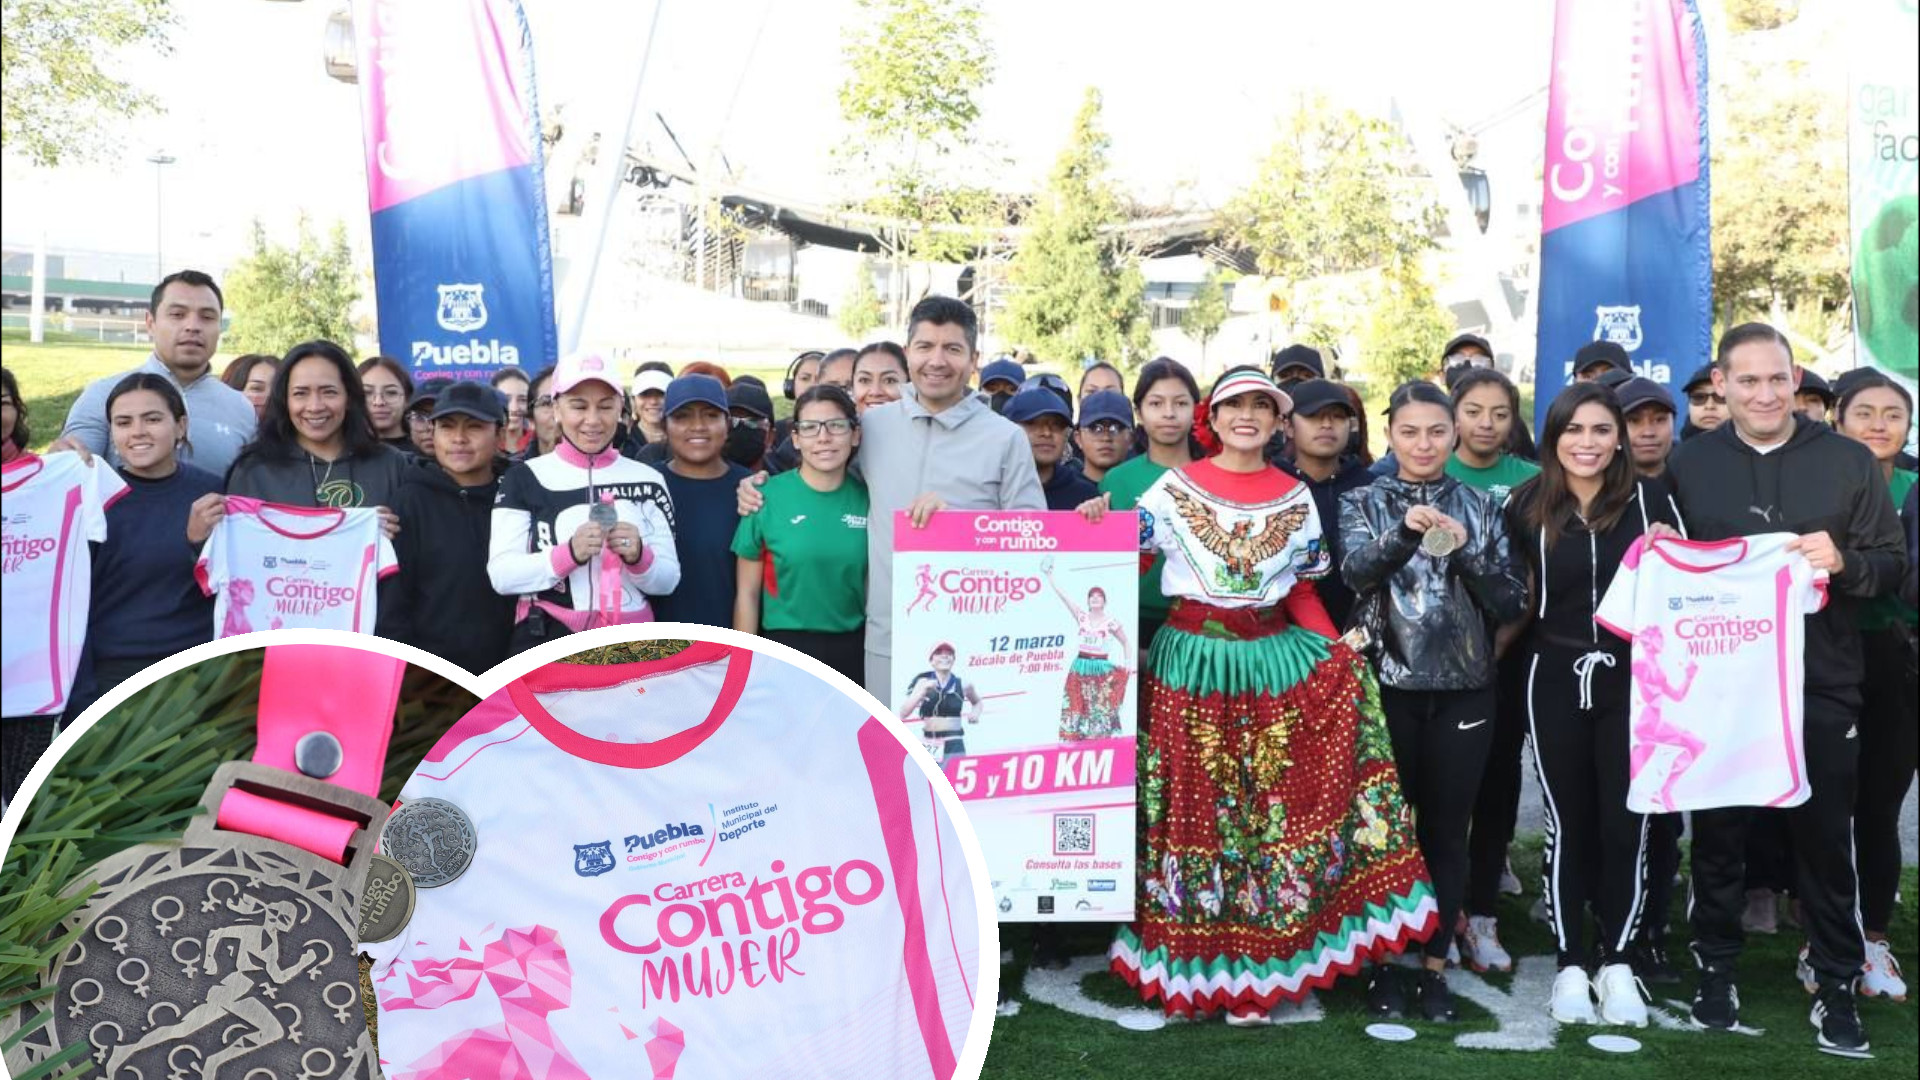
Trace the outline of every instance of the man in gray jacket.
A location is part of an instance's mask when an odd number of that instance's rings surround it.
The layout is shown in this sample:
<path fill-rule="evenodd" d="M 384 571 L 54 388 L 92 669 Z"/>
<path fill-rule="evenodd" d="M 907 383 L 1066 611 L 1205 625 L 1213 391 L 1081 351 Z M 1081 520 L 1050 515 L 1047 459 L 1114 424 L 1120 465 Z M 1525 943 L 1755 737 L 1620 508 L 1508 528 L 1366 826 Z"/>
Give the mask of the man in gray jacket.
<path fill-rule="evenodd" d="M 939 510 L 1046 510 L 1045 499 L 1025 434 L 968 391 L 979 357 L 977 316 L 967 304 L 951 297 L 931 296 L 918 303 L 910 314 L 906 346 L 910 383 L 898 401 L 870 409 L 860 418 L 862 441 L 858 462 L 870 497 L 865 686 L 881 702 L 894 701 L 903 688 L 894 685 L 891 670 L 891 617 L 895 511 L 906 510 L 917 528 Z M 741 482 L 742 512 L 757 511 L 762 501 L 756 489 L 764 474 Z"/>
<path fill-rule="evenodd" d="M 219 476 L 224 475 L 243 447 L 255 435 L 256 417 L 252 404 L 239 392 L 221 381 L 210 369 L 221 334 L 223 296 L 213 279 L 200 271 L 184 270 L 166 276 L 152 292 L 145 324 L 153 345 L 153 354 L 136 372 L 157 374 L 169 380 L 181 393 L 188 412 L 190 445 L 181 449 L 180 460 Z M 130 371 L 89 382 L 70 410 L 61 438 L 51 447 L 55 450 L 72 449 L 107 457 L 112 465 L 120 465 L 109 436 L 106 401 L 111 391 Z"/>

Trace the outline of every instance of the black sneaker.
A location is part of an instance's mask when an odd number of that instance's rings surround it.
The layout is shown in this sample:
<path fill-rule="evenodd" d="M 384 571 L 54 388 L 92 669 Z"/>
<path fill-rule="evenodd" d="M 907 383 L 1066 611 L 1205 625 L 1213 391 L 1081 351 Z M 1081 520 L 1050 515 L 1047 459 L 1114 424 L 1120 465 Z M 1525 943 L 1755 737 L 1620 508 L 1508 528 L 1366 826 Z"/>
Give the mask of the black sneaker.
<path fill-rule="evenodd" d="M 1729 1031 L 1738 1026 L 1738 994 L 1731 971 L 1726 969 L 1701 968 L 1699 984 L 1692 1004 L 1690 1018 L 1695 1027 L 1700 1029 Z"/>
<path fill-rule="evenodd" d="M 1647 943 L 1640 946 L 1634 952 L 1632 963 L 1636 975 L 1644 982 L 1650 985 L 1671 985 L 1680 983 L 1682 979 L 1679 969 L 1674 965 L 1662 944 Z"/>
<path fill-rule="evenodd" d="M 1847 982 L 1822 980 L 1817 990 L 1809 1019 L 1817 1031 L 1816 1045 L 1822 1052 L 1843 1057 L 1862 1059 L 1871 1057 L 1868 1039 L 1857 1012 L 1853 989 Z"/>
<path fill-rule="evenodd" d="M 1370 1015 L 1380 1018 L 1400 1018 L 1406 1014 L 1407 1004 L 1404 987 L 1400 976 L 1393 966 L 1386 964 L 1377 964 L 1370 969 L 1366 992 L 1367 1008 Z"/>
<path fill-rule="evenodd" d="M 1033 944 L 1030 965 L 1032 969 L 1047 970 L 1063 970 L 1067 968 L 1069 960 L 1057 939 L 1061 928 L 1046 926 L 1036 926 L 1032 937 Z"/>
<path fill-rule="evenodd" d="M 1419 1004 L 1422 1018 L 1430 1022 L 1449 1023 L 1456 1021 L 1458 1017 L 1444 973 L 1429 969 L 1422 969 L 1419 979 Z"/>

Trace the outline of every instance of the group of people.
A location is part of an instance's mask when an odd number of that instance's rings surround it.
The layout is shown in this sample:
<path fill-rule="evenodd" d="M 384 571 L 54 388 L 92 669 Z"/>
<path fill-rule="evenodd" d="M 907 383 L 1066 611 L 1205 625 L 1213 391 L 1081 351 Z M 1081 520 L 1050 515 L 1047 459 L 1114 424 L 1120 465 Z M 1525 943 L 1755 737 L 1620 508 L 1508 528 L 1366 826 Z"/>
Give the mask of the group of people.
<path fill-rule="evenodd" d="M 776 419 L 769 386 L 707 363 L 623 371 L 592 352 L 480 382 L 413 381 L 404 364 L 315 341 L 212 371 L 224 301 L 210 277 L 183 270 L 153 290 L 148 363 L 83 391 L 50 450 L 104 457 L 129 485 L 93 555 L 93 610 L 74 710 L 154 660 L 212 637 L 211 603 L 193 578 L 196 553 L 237 495 L 293 507 L 376 507 L 399 567 L 380 587 L 378 632 L 482 671 L 518 649 L 592 626 L 656 619 L 735 627 L 806 651 L 948 739 L 979 710 L 938 655 L 894 665 L 890 627 L 895 514 L 917 528 L 941 510 L 1068 510 L 1141 515 L 1140 625 L 1114 639 L 1140 652 L 1141 855 L 1137 917 L 1112 946 L 1113 968 L 1171 1013 L 1246 1025 L 1362 966 L 1376 1013 L 1453 1020 L 1446 965 L 1507 971 L 1495 902 L 1522 889 L 1509 863 L 1524 758 L 1536 769 L 1548 809 L 1543 915 L 1555 934 L 1561 972 L 1544 1007 L 1563 1023 L 1647 1023 L 1640 982 L 1679 982 L 1667 926 L 1682 821 L 1627 809 L 1631 647 L 1595 620 L 1626 551 L 1644 536 L 1685 535 L 1702 541 L 1788 531 L 1833 598 L 1806 626 L 1806 759 L 1814 796 L 1792 810 L 1704 810 L 1691 818 L 1696 1024 L 1732 1029 L 1750 865 L 1782 867 L 1808 937 L 1802 967 L 1823 1049 L 1865 1053 L 1854 994 L 1906 995 L 1887 933 L 1900 861 L 1896 816 L 1915 772 L 1912 399 L 1904 386 L 1866 369 L 1827 384 L 1795 364 L 1786 337 L 1761 323 L 1732 328 L 1677 402 L 1610 342 L 1587 345 L 1535 436 L 1486 339 L 1463 333 L 1436 358 L 1436 376 L 1394 388 L 1385 411 L 1386 451 L 1374 458 L 1361 397 L 1304 345 L 1225 373 L 1205 392 L 1186 366 L 1160 357 L 1133 374 L 1089 363 L 1074 386 L 1005 357 L 981 366 L 975 313 L 960 300 L 930 296 L 912 309 L 904 340 L 798 355 L 778 389 L 793 411 Z M 30 422 L 12 374 L 4 376 L 7 461 L 27 455 Z M 7 719 L 9 791 L 50 730 Z"/>

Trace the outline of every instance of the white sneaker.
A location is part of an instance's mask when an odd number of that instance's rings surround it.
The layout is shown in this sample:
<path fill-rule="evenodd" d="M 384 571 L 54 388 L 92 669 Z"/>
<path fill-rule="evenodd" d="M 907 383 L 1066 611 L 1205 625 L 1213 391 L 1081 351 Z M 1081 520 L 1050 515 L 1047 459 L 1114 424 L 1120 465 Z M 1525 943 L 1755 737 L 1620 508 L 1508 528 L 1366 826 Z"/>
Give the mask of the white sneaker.
<path fill-rule="evenodd" d="M 1561 968 L 1554 982 L 1550 1002 L 1550 1015 L 1557 1022 L 1563 1024 L 1597 1024 L 1598 1018 L 1592 998 L 1592 986 L 1585 971 L 1579 965 Z"/>
<path fill-rule="evenodd" d="M 1625 962 L 1603 965 L 1593 982 L 1594 991 L 1598 998 L 1600 1019 L 1602 1023 L 1645 1028 L 1650 1021 L 1645 997 L 1630 965 Z"/>
<path fill-rule="evenodd" d="M 1862 974 L 1857 981 L 1857 993 L 1863 997 L 1885 997 L 1897 1002 L 1905 1002 L 1908 990 L 1888 940 L 1869 940 L 1867 942 L 1866 959 Z"/>
<path fill-rule="evenodd" d="M 1450 942 L 1446 960 L 1448 967 L 1459 967 L 1461 963 L 1461 954 L 1459 944 L 1460 934 L 1456 933 L 1454 939 Z"/>
<path fill-rule="evenodd" d="M 1770 889 L 1751 889 L 1746 892 L 1747 904 L 1741 918 L 1742 927 L 1747 933 L 1773 935 L 1779 932 L 1779 915 L 1776 895 Z"/>
<path fill-rule="evenodd" d="M 1489 970 L 1508 972 L 1512 970 L 1512 958 L 1498 938 L 1496 917 L 1475 915 L 1469 917 L 1467 929 L 1464 936 L 1466 945 L 1465 951 L 1469 965 L 1474 971 L 1483 973 Z"/>
<path fill-rule="evenodd" d="M 1816 993 L 1818 989 L 1818 978 L 1810 963 L 1810 945 L 1802 945 L 1798 953 L 1796 964 L 1796 976 L 1805 991 L 1810 994 Z"/>
<path fill-rule="evenodd" d="M 1509 858 L 1504 864 L 1499 883 L 1498 890 L 1501 894 L 1515 896 L 1523 895 L 1524 890 L 1523 885 L 1513 869 Z"/>

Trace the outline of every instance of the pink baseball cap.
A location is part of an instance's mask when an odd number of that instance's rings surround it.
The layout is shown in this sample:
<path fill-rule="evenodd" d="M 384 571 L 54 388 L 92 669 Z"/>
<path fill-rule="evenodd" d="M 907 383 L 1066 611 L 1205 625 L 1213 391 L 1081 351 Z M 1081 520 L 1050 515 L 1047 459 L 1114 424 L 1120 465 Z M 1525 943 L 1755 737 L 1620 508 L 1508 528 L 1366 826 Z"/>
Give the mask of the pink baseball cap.
<path fill-rule="evenodd" d="M 622 393 L 622 387 L 613 365 L 608 359 L 595 352 L 576 352 L 563 357 L 557 363 L 550 387 L 550 393 L 556 396 L 567 393 L 584 383 L 595 381 L 601 382 L 618 394 Z"/>

